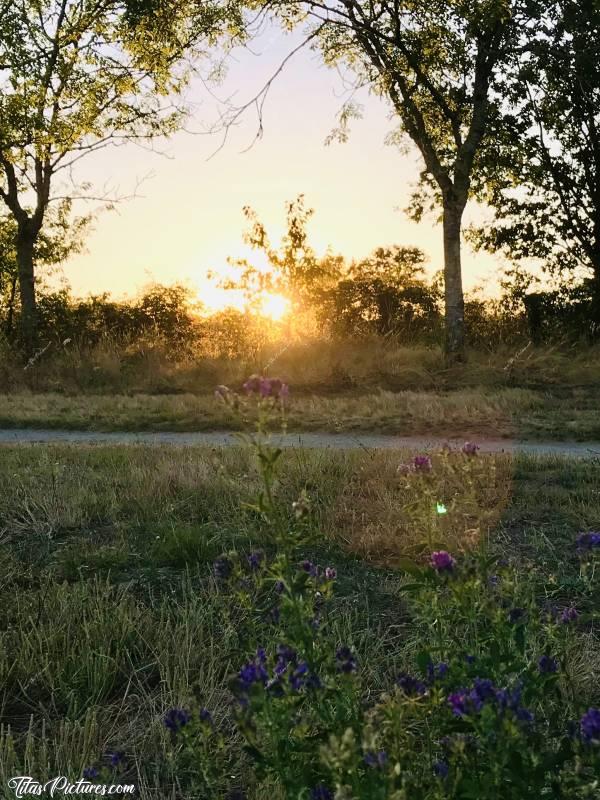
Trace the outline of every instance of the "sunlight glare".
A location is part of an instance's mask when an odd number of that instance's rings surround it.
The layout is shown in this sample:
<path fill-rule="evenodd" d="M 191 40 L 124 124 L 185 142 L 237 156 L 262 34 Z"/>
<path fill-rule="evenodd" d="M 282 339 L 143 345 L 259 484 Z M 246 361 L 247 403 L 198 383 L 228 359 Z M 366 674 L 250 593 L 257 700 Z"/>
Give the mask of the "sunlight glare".
<path fill-rule="evenodd" d="M 265 292 L 261 299 L 259 307 L 260 313 L 274 321 L 279 321 L 285 317 L 290 310 L 290 301 L 282 295 Z"/>

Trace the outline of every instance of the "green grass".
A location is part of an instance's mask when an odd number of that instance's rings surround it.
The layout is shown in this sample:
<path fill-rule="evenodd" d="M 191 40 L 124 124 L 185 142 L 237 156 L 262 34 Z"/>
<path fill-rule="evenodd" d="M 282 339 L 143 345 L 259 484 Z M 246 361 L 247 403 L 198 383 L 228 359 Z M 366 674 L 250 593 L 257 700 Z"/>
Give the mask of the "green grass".
<path fill-rule="evenodd" d="M 186 797 L 177 787 L 177 768 L 165 755 L 168 741 L 160 719 L 166 708 L 198 699 L 223 720 L 229 713 L 226 677 L 244 658 L 245 608 L 227 609 L 209 574 L 214 556 L 232 547 L 246 551 L 264 544 L 260 518 L 244 504 L 260 486 L 251 453 L 235 450 L 75 447 L 4 447 L 0 452 L 0 709 L 0 786 L 13 774 L 78 776 L 82 768 L 110 749 L 125 750 L 130 767 L 126 777 L 137 784 L 142 798 Z M 402 578 L 393 567 L 401 555 L 412 554 L 426 535 L 445 540 L 457 555 L 478 540 L 488 540 L 493 551 L 518 562 L 539 588 L 540 598 L 549 593 L 565 602 L 598 603 L 582 594 L 573 542 L 578 530 L 600 528 L 599 462 L 490 456 L 474 459 L 436 454 L 433 473 L 409 478 L 397 472 L 400 455 L 388 452 L 293 451 L 284 453 L 277 495 L 286 510 L 304 488 L 314 504 L 311 524 L 320 530 L 322 543 L 311 556 L 323 563 L 335 563 L 340 576 L 335 611 L 335 636 L 354 645 L 374 694 L 411 658 L 413 634 L 402 600 Z M 581 630 L 578 658 L 585 662 L 590 700 L 598 699 L 599 645 L 594 630 Z M 232 774 L 237 782 L 246 782 L 245 763 L 232 741 Z M 439 498 L 447 505 L 447 516 L 432 516 L 432 503 Z M 254 788 L 256 800 L 272 792 L 266 786 Z"/>
<path fill-rule="evenodd" d="M 533 439 L 600 440 L 600 416 L 596 392 L 580 389 L 556 394 L 529 389 L 484 387 L 443 392 L 425 391 L 379 392 L 368 394 L 348 393 L 344 395 L 319 397 L 315 395 L 293 397 L 289 405 L 288 428 L 293 431 L 372 432 L 406 435 L 431 433 L 441 436 L 479 436 Z M 216 402 L 212 395 L 179 394 L 175 395 L 75 395 L 26 393 L 2 396 L 0 408 L 0 427 L 60 428 L 99 431 L 121 430 L 138 431 L 195 431 L 240 429 L 239 419 L 225 406 Z"/>

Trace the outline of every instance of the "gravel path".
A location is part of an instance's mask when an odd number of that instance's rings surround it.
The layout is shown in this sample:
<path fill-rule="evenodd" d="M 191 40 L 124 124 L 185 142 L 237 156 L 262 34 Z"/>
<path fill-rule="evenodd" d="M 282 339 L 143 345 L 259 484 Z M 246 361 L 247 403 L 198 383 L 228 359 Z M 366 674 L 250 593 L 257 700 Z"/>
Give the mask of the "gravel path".
<path fill-rule="evenodd" d="M 0 429 L 0 444 L 32 444 L 39 443 L 129 445 L 220 446 L 234 445 L 240 443 L 235 434 L 227 432 L 112 432 L 70 431 L 66 430 Z M 273 441 L 285 447 L 356 449 L 387 449 L 432 450 L 448 442 L 452 447 L 462 446 L 464 440 L 422 436 L 407 437 L 375 434 L 323 433 L 291 433 L 272 437 Z M 549 441 L 521 442 L 504 439 L 476 440 L 482 452 L 516 452 L 534 455 L 550 455 L 589 458 L 600 456 L 600 442 L 553 442 Z"/>

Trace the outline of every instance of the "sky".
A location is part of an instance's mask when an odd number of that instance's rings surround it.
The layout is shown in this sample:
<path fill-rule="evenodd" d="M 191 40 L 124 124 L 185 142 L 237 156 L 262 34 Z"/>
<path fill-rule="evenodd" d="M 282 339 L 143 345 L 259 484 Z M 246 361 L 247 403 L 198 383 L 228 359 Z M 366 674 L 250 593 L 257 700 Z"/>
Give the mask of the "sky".
<path fill-rule="evenodd" d="M 239 50 L 229 59 L 226 79 L 221 85 L 209 88 L 197 78 L 189 88 L 186 99 L 193 113 L 184 131 L 157 146 L 158 154 L 132 143 L 101 151 L 80 162 L 80 178 L 129 196 L 140 182 L 135 198 L 118 203 L 114 211 L 100 211 L 86 240 L 85 251 L 65 263 L 62 275 L 77 295 L 108 292 L 118 297 L 134 296 L 151 283 L 186 283 L 210 309 L 227 305 L 228 297 L 206 273 L 226 274 L 227 258 L 248 255 L 242 240 L 245 223 L 242 211 L 245 204 L 255 208 L 275 243 L 284 231 L 284 204 L 303 192 L 307 206 L 316 209 L 310 228 L 311 243 L 319 254 L 329 248 L 350 258 L 364 257 L 376 247 L 395 244 L 420 247 L 427 253 L 431 272 L 442 267 L 442 232 L 434 217 L 413 224 L 403 212 L 421 168 L 420 155 L 412 148 L 404 154 L 384 141 L 396 125 L 385 102 L 366 93 L 357 98 L 363 107 L 363 118 L 353 123 L 348 143 L 325 145 L 345 96 L 342 75 L 322 65 L 317 54 L 306 49 L 297 54 L 273 83 L 264 108 L 262 138 L 249 149 L 257 130 L 256 114 L 248 110 L 220 150 L 221 135 L 205 133 L 219 115 L 219 98 L 231 97 L 239 105 L 253 97 L 298 42 L 298 35 L 287 35 L 271 27 L 249 49 Z M 502 261 L 497 257 L 471 251 L 465 244 L 464 267 L 466 289 L 483 284 L 492 293 Z M 466 217 L 476 217 L 481 213 L 473 208 Z"/>

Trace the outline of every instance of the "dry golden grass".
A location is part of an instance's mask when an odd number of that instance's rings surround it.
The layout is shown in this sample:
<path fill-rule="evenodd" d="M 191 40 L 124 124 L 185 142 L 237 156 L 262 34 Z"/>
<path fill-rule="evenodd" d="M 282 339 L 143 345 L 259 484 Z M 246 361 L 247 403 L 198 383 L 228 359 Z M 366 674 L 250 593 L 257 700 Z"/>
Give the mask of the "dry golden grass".
<path fill-rule="evenodd" d="M 36 460 L 31 449 L 5 448 L 5 469 L 0 475 L 0 510 L 6 537 L 55 537 L 66 531 L 82 530 L 120 526 L 123 519 L 134 525 L 187 523 L 206 520 L 209 524 L 205 536 L 208 542 L 217 536 L 217 529 L 234 538 L 252 538 L 253 523 L 242 506 L 259 491 L 259 477 L 249 452 L 232 448 L 221 450 L 190 448 L 183 451 L 169 448 L 74 448 L 66 447 L 44 448 Z M 323 534 L 371 562 L 393 566 L 401 556 L 414 556 L 422 544 L 442 543 L 458 552 L 469 548 L 496 527 L 510 499 L 513 459 L 504 455 L 470 458 L 460 453 L 432 453 L 433 471 L 403 473 L 402 465 L 413 458 L 407 452 L 315 451 L 288 451 L 283 456 L 282 479 L 277 490 L 288 509 L 304 488 L 314 499 L 317 525 Z M 437 502 L 445 504 L 446 514 L 437 514 Z"/>
<path fill-rule="evenodd" d="M 487 542 L 490 532 L 496 528 L 511 498 L 513 461 L 503 456 L 487 456 L 483 458 L 470 458 L 461 454 L 442 451 L 432 455 L 432 472 L 404 471 L 397 458 L 388 453 L 377 453 L 362 461 L 353 471 L 333 507 L 330 529 L 336 539 L 351 551 L 372 562 L 389 567 L 395 566 L 400 558 L 418 556 L 424 547 L 427 552 L 438 547 L 448 548 L 453 552 L 464 552 L 479 544 L 482 536 Z M 445 510 L 444 514 L 437 511 L 440 502 Z"/>
<path fill-rule="evenodd" d="M 288 427 L 292 430 L 361 431 L 376 431 L 409 435 L 428 432 L 449 433 L 485 433 L 497 436 L 512 436 L 516 431 L 514 420 L 543 411 L 544 402 L 541 396 L 530 390 L 504 389 L 492 392 L 467 389 L 451 393 L 421 392 L 406 391 L 395 393 L 383 391 L 365 395 L 349 395 L 333 397 L 303 396 L 292 398 L 288 412 Z M 56 393 L 42 394 L 25 393 L 5 395 L 1 398 L 0 427 L 39 427 L 91 430 L 204 430 L 235 429 L 239 427 L 239 421 L 228 408 L 215 402 L 213 396 L 181 395 L 84 395 L 68 396 Z"/>
<path fill-rule="evenodd" d="M 600 386 L 600 347 L 576 346 L 525 348 L 521 345 L 500 344 L 493 350 L 470 350 L 466 364 L 447 366 L 438 346 L 406 345 L 394 339 L 375 338 L 340 341 L 306 337 L 303 341 L 273 341 L 249 350 L 240 344 L 239 351 L 221 355 L 201 351 L 175 353 L 169 342 L 143 339 L 124 344 L 108 339 L 92 348 L 79 348 L 75 344 L 51 349 L 26 372 L 14 354 L 0 347 L 0 382 L 9 392 L 21 392 L 26 389 L 38 392 L 103 393 L 182 393 L 205 394 L 221 383 L 239 385 L 252 372 L 265 372 L 282 377 L 299 392 L 322 394 L 352 391 L 365 393 L 377 390 L 443 390 L 470 387 L 529 387 Z"/>

